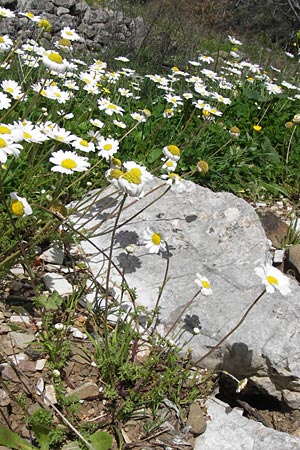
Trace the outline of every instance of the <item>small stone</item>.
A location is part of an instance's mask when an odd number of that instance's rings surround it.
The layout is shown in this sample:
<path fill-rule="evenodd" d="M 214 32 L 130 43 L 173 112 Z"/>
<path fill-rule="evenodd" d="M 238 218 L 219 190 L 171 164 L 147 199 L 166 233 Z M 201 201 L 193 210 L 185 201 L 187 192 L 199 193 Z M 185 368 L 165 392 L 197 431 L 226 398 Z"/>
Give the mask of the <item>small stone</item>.
<path fill-rule="evenodd" d="M 296 268 L 299 273 L 300 273 L 300 244 L 295 244 L 297 245 L 294 245 L 289 248 L 287 261 L 289 265 L 291 265 L 295 268 Z"/>
<path fill-rule="evenodd" d="M 191 427 L 191 430 L 192 434 L 198 436 L 204 433 L 206 429 L 206 421 L 205 416 L 200 406 L 197 402 L 193 402 L 190 407 L 190 408 L 186 425 Z"/>
<path fill-rule="evenodd" d="M 63 7 L 58 7 L 57 10 L 57 16 L 62 16 L 60 15 L 68 14 L 70 12 L 67 8 Z"/>
<path fill-rule="evenodd" d="M 44 391 L 45 385 L 44 380 L 42 377 L 38 379 L 36 386 L 36 393 L 40 396 Z"/>
<path fill-rule="evenodd" d="M 87 382 L 75 389 L 67 395 L 67 397 L 72 395 L 76 397 L 80 400 L 91 399 L 95 399 L 99 397 L 99 388 L 95 383 L 91 382 Z"/>
<path fill-rule="evenodd" d="M 29 316 L 19 315 L 12 315 L 10 318 L 10 322 L 13 323 L 21 323 L 29 325 L 30 323 L 30 318 Z"/>
<path fill-rule="evenodd" d="M 47 250 L 40 255 L 40 258 L 45 261 L 52 264 L 61 265 L 63 264 L 64 256 L 64 251 L 63 246 L 59 243 L 55 243 Z"/>
<path fill-rule="evenodd" d="M 44 368 L 47 360 L 45 359 L 41 359 L 36 361 L 36 365 L 35 370 L 38 371 L 42 371 Z"/>
<path fill-rule="evenodd" d="M 23 349 L 27 347 L 28 344 L 35 340 L 35 336 L 33 334 L 27 333 L 14 332 L 10 332 L 9 334 L 9 338 L 10 338 L 14 346 L 18 347 L 19 349 Z"/>
<path fill-rule="evenodd" d="M 61 275 L 57 273 L 49 273 L 45 275 L 44 274 L 43 280 L 44 282 L 46 287 L 52 292 L 56 291 L 60 295 L 62 296 L 67 295 L 72 293 L 73 291 L 72 285 Z"/>
<path fill-rule="evenodd" d="M 0 406 L 3 407 L 7 406 L 11 403 L 10 398 L 8 394 L 4 389 L 0 389 Z"/>
<path fill-rule="evenodd" d="M 28 356 L 24 353 L 17 353 L 19 354 L 15 354 L 9 357 L 8 359 L 14 363 L 14 364 L 18 365 L 21 361 L 28 360 Z"/>
<path fill-rule="evenodd" d="M 274 254 L 273 261 L 275 264 L 279 264 L 283 262 L 285 254 L 285 250 L 277 250 L 279 249 L 275 250 Z"/>
<path fill-rule="evenodd" d="M 44 398 L 45 405 L 49 406 L 51 404 L 56 404 L 57 402 L 57 400 L 54 386 L 52 385 L 48 385 L 45 387 L 45 391 Z"/>
<path fill-rule="evenodd" d="M 284 389 L 282 392 L 282 396 L 284 401 L 290 409 L 297 410 L 300 408 L 300 392 L 291 391 Z"/>
<path fill-rule="evenodd" d="M 36 363 L 35 361 L 27 360 L 21 360 L 18 365 L 18 368 L 23 371 L 26 372 L 35 372 L 36 370 Z"/>

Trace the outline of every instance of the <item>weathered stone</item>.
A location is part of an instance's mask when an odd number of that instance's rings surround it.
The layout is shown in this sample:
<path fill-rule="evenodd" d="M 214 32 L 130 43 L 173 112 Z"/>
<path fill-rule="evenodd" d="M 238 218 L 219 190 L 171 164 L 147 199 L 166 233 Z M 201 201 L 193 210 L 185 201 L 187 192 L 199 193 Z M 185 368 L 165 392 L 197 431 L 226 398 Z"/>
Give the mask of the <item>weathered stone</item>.
<path fill-rule="evenodd" d="M 272 242 L 276 248 L 280 248 L 282 243 L 288 232 L 289 226 L 278 217 L 272 211 L 260 212 L 258 209 L 258 213 L 265 231 L 267 236 Z"/>
<path fill-rule="evenodd" d="M 70 7 L 75 5 L 76 4 L 76 0 L 52 0 L 55 5 L 58 6 L 64 7 L 69 9 Z"/>
<path fill-rule="evenodd" d="M 186 425 L 191 427 L 191 431 L 193 435 L 197 436 L 202 434 L 205 432 L 206 428 L 206 419 L 202 409 L 199 404 L 200 403 L 194 402 L 193 402 L 190 407 L 190 408 L 187 420 Z"/>
<path fill-rule="evenodd" d="M 10 332 L 9 334 L 9 338 L 10 338 L 14 346 L 18 347 L 19 349 L 23 349 L 27 347 L 27 345 L 35 340 L 35 336 L 32 334 L 28 332 L 24 333 L 16 332 Z"/>
<path fill-rule="evenodd" d="M 183 194 L 170 190 L 149 208 L 143 210 L 147 204 L 164 191 L 165 185 L 151 195 L 136 201 L 127 199 L 115 237 L 114 260 L 125 273 L 126 281 L 130 287 L 136 288 L 138 302 L 150 310 L 155 306 L 166 263 L 167 254 L 155 255 L 148 253 L 143 245 L 144 231 L 149 226 L 164 237 L 170 248 L 170 265 L 167 282 L 160 300 L 160 332 L 166 334 L 175 321 L 180 317 L 174 332 L 178 332 L 180 328 L 184 330 L 180 343 L 192 337 L 188 318 L 195 317 L 200 331 L 188 345 L 193 351 L 193 358 L 195 363 L 236 326 L 249 307 L 263 290 L 263 285 L 253 269 L 272 259 L 267 238 L 255 211 L 247 202 L 228 193 L 214 193 L 203 187 L 187 182 L 188 189 Z M 267 294 L 256 304 L 242 324 L 218 349 L 205 358 L 201 365 L 214 368 L 223 368 L 240 379 L 251 376 L 268 377 L 272 384 L 291 391 L 300 391 L 300 356 L 298 350 L 300 343 L 299 323 L 300 317 L 299 285 L 291 278 L 291 296 L 283 297 L 277 290 L 273 295 Z M 89 226 L 97 230 L 98 236 L 82 243 L 84 251 L 91 256 L 88 264 L 102 285 L 105 278 L 106 262 L 97 247 L 109 252 L 110 236 L 104 231 L 113 229 L 113 220 L 109 220 L 102 225 L 102 237 L 99 232 L 99 222 L 117 206 L 119 193 L 110 187 L 96 198 L 92 198 L 93 206 L 89 213 Z M 214 295 L 208 297 L 199 295 L 185 311 L 186 305 L 196 293 L 195 276 L 197 272 L 207 277 L 211 283 Z M 115 289 L 123 283 L 120 274 L 112 268 L 110 275 Z M 135 253 L 127 258 L 125 249 L 128 244 L 136 244 Z M 161 181 L 155 180 L 149 189 L 157 187 Z M 82 222 L 86 228 L 86 219 L 83 214 Z M 99 267 L 103 267 L 103 272 L 99 274 Z M 131 217 L 135 218 L 123 225 Z"/>
<path fill-rule="evenodd" d="M 65 15 L 65 14 L 69 14 L 69 9 L 68 9 L 64 7 L 58 7 L 57 10 L 57 12 L 56 12 L 58 16 Z"/>
<path fill-rule="evenodd" d="M 209 399 L 207 403 L 208 410 L 207 415 L 212 419 L 207 422 L 207 428 L 205 433 L 195 439 L 194 450 L 270 450 L 296 450 L 300 448 L 300 438 L 281 432 L 276 431 L 271 428 L 264 427 L 261 423 L 250 420 L 242 416 L 242 410 L 232 409 L 227 405 L 220 401 L 215 399 Z"/>
<path fill-rule="evenodd" d="M 72 286 L 62 275 L 55 273 L 49 273 L 45 275 L 44 274 L 43 279 L 44 283 L 47 289 L 48 289 L 52 292 L 56 291 L 59 294 L 63 296 L 66 295 L 71 294 L 73 290 Z"/>
<path fill-rule="evenodd" d="M 52 385 L 46 385 L 44 395 L 44 401 L 46 405 L 55 404 L 57 403 L 57 400 L 54 386 Z"/>
<path fill-rule="evenodd" d="M 296 244 L 296 245 L 291 246 L 288 251 L 287 264 L 289 266 L 297 270 L 298 274 L 300 274 L 300 244 Z"/>
<path fill-rule="evenodd" d="M 72 396 L 74 396 L 80 400 L 89 399 L 93 399 L 98 398 L 99 394 L 99 388 L 95 383 L 91 382 L 87 382 L 73 390 L 69 393 L 68 392 L 67 397 Z"/>
<path fill-rule="evenodd" d="M 291 392 L 287 390 L 283 390 L 282 393 L 283 399 L 289 408 L 298 410 L 299 408 L 300 410 L 300 392 Z"/>
<path fill-rule="evenodd" d="M 4 407 L 9 405 L 11 402 L 10 398 L 8 394 L 4 389 L 0 389 L 0 407 Z"/>
<path fill-rule="evenodd" d="M 57 242 L 59 243 L 52 243 L 51 247 L 40 255 L 40 258 L 44 261 L 54 264 L 61 265 L 63 264 L 64 256 L 64 249 L 62 243 Z"/>

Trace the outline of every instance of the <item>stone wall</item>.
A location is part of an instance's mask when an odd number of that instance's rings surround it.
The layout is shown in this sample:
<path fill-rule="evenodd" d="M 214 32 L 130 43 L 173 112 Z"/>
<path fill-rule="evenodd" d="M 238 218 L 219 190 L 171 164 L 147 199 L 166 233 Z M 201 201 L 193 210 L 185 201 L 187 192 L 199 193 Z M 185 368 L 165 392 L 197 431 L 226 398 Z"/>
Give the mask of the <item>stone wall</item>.
<path fill-rule="evenodd" d="M 144 37 L 145 31 L 145 27 L 142 17 L 131 18 L 127 16 L 122 12 L 114 8 L 114 3 L 110 1 L 106 1 L 94 7 L 90 6 L 83 0 L 1 0 L 1 6 L 16 11 L 33 13 L 47 19 L 52 24 L 53 29 L 50 35 L 60 37 L 60 31 L 63 27 L 68 26 L 75 29 L 84 40 L 76 46 L 82 49 L 102 51 L 104 52 L 108 49 L 113 47 L 120 48 L 128 48 L 135 49 L 139 47 Z M 10 19 L 8 22 L 0 21 L 0 33 L 6 33 L 9 31 L 10 36 L 15 37 L 23 35 L 28 38 L 33 38 L 32 30 L 28 19 L 18 15 L 17 19 Z"/>

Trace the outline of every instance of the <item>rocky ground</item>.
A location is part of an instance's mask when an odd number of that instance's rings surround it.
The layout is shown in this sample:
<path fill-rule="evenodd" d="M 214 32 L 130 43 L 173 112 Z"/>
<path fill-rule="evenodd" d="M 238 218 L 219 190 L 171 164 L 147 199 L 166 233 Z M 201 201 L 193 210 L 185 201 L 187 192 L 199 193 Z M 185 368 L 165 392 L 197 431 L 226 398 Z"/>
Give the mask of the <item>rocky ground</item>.
<path fill-rule="evenodd" d="M 28 278 L 20 271 L 16 270 L 9 279 L 1 280 L 0 291 L 1 298 L 0 309 L 0 366 L 1 374 L 0 397 L 0 425 L 8 427 L 28 439 L 32 438 L 30 428 L 25 417 L 40 407 L 49 407 L 49 402 L 56 404 L 55 384 L 59 385 L 59 378 L 55 379 L 49 365 L 47 352 L 40 342 L 39 335 L 43 318 L 37 312 L 32 303 L 33 291 Z M 67 419 L 71 422 L 84 423 L 90 426 L 94 425 L 99 429 L 111 431 L 111 405 L 103 400 L 99 372 L 95 366 L 95 351 L 86 334 L 88 315 L 84 307 L 78 306 L 72 325 L 68 333 L 68 339 L 71 344 L 71 352 L 67 362 L 60 374 L 67 386 L 67 396 L 75 395 L 79 401 L 69 409 Z M 192 448 L 194 437 L 204 432 L 205 422 L 210 418 L 205 416 L 205 405 L 202 400 L 199 404 L 194 404 L 191 410 L 184 415 L 189 420 L 184 423 L 179 419 L 177 411 L 169 405 L 162 405 L 162 413 L 165 417 L 164 426 L 156 427 L 150 432 L 145 431 L 151 418 L 145 412 L 140 416 L 120 425 L 120 429 L 124 443 L 123 449 Z M 275 261 L 277 266 L 293 275 L 299 282 L 300 260 L 300 245 L 287 246 L 288 251 L 281 252 L 282 243 L 291 238 L 289 225 L 291 221 L 290 213 L 295 210 L 294 205 L 283 200 L 270 206 L 264 203 L 254 205 L 261 219 L 267 235 L 273 244 Z M 243 409 L 246 417 L 256 420 L 268 427 L 300 436 L 300 411 L 275 411 L 265 405 L 252 406 L 246 397 L 233 405 Z M 41 278 L 47 270 L 45 262 L 39 259 L 35 268 Z M 60 419 L 53 412 L 53 426 L 64 429 Z M 64 450 L 76 448 L 65 445 Z M 114 448 L 118 448 L 115 441 Z"/>

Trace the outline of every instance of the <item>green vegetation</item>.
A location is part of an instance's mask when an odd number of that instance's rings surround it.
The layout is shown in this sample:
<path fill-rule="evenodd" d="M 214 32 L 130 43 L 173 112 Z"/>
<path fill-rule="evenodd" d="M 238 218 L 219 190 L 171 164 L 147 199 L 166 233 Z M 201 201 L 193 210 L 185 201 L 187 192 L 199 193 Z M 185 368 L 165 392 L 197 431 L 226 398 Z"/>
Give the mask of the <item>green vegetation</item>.
<path fill-rule="evenodd" d="M 39 343 L 47 357 L 59 404 L 58 413 L 62 411 L 79 430 L 79 437 L 87 448 L 102 449 L 111 447 L 111 437 L 103 430 L 94 432 L 77 418 L 77 400 L 65 399 L 66 381 L 62 372 L 72 351 L 68 334 L 80 301 L 88 290 L 88 282 L 92 281 L 103 302 L 89 311 L 89 326 L 85 331 L 93 350 L 93 357 L 112 426 L 127 419 L 138 410 L 148 409 L 155 420 L 162 401 L 166 397 L 181 410 L 195 399 L 206 395 L 213 383 L 211 373 L 199 381 L 199 370 L 193 367 L 189 352 L 183 359 L 182 350 L 168 336 L 162 337 L 156 331 L 159 315 L 159 301 L 168 277 L 168 267 L 153 312 L 143 311 L 138 307 L 134 290 L 126 284 L 125 275 L 119 268 L 123 281 L 121 302 L 111 296 L 110 273 L 114 264 L 112 256 L 115 234 L 127 196 L 137 199 L 146 192 L 152 175 L 160 177 L 166 188 L 185 192 L 187 179 L 217 191 L 225 190 L 252 200 L 276 198 L 281 195 L 294 199 L 299 199 L 300 179 L 299 126 L 300 122 L 298 68 L 290 54 L 282 55 L 287 65 L 280 71 L 251 62 L 241 53 L 242 42 L 232 37 L 218 44 L 210 55 L 205 48 L 181 66 L 175 62 L 160 73 L 149 73 L 132 68 L 129 60 L 120 54 L 109 65 L 102 60 L 85 61 L 75 58 L 69 47 L 79 39 L 75 30 L 62 29 L 62 38 L 71 40 L 47 50 L 40 46 L 40 37 L 50 28 L 48 23 L 36 21 L 36 42 L 21 43 L 17 49 L 9 36 L 0 36 L 0 217 L 2 228 L 0 243 L 0 273 L 7 278 L 12 266 L 19 263 L 23 266 L 35 295 L 32 303 L 43 319 L 39 334 Z M 42 295 L 43 285 L 38 272 L 39 256 L 54 240 L 69 250 L 71 243 L 91 238 L 91 231 L 76 230 L 71 218 L 85 194 L 92 189 L 102 189 L 110 183 L 120 191 L 120 201 L 115 210 L 115 223 L 108 252 L 106 281 L 100 286 L 84 263 L 71 259 L 73 292 L 66 300 L 56 294 Z M 61 429 L 55 429 L 50 412 L 42 409 L 28 418 L 35 435 L 35 443 L 43 449 L 56 448 L 66 440 L 75 439 L 73 427 L 69 432 L 69 422 Z M 164 250 L 169 258 L 168 246 L 157 232 L 150 231 L 145 243 L 151 254 Z M 10 442 L 11 448 L 34 448 L 11 431 L 0 429 L 0 443 Z M 277 272 L 266 277 L 286 294 L 290 291 L 285 281 L 277 282 Z M 209 280 L 204 278 L 198 281 L 199 292 L 211 295 Z M 122 299 L 126 292 L 131 301 L 132 309 L 124 312 Z M 142 333 L 139 321 L 142 314 L 146 315 L 147 328 Z M 300 238 L 291 228 L 290 242 Z M 108 319 L 112 312 L 117 316 L 113 324 Z M 149 47 L 144 46 L 140 51 L 149 56 Z M 185 305 L 190 306 L 196 296 Z M 24 397 L 18 402 L 24 406 Z"/>

